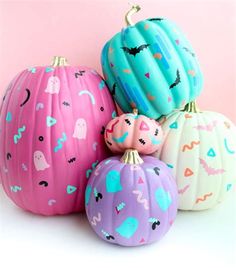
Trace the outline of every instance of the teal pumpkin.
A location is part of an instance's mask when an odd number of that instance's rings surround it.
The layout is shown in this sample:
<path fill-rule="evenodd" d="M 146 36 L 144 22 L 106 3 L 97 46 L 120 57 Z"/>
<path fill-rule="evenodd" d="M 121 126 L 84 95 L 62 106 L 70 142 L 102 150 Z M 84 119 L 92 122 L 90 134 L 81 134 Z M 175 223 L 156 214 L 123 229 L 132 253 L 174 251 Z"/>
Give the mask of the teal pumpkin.
<path fill-rule="evenodd" d="M 156 119 L 163 115 L 167 115 L 175 109 L 180 108 L 191 101 L 195 100 L 200 93 L 202 88 L 203 82 L 202 74 L 200 70 L 198 62 L 191 46 L 188 41 L 175 24 L 167 19 L 157 18 L 149 19 L 141 21 L 132 26 L 129 16 L 141 9 L 135 5 L 126 15 L 126 20 L 129 25 L 107 42 L 104 47 L 102 52 L 101 59 L 104 76 L 110 90 L 121 109 L 125 112 L 131 112 L 133 108 L 137 108 L 140 113 L 152 118 Z"/>

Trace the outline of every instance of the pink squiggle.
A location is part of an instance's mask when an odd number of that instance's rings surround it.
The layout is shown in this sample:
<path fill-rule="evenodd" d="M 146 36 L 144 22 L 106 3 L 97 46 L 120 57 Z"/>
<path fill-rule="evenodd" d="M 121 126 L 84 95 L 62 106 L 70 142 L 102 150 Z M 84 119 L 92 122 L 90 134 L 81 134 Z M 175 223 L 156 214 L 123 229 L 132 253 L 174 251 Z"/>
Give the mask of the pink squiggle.
<path fill-rule="evenodd" d="M 92 221 L 91 219 L 91 224 L 94 226 L 96 226 L 98 222 L 100 222 L 102 218 L 101 215 L 101 214 L 99 211 L 97 216 L 93 216 Z"/>
<path fill-rule="evenodd" d="M 213 124 L 202 125 L 198 125 L 193 128 L 196 128 L 198 130 L 203 130 L 207 131 L 212 132 L 215 127 L 216 127 L 217 123 L 217 121 L 215 120 L 211 123 Z"/>
<path fill-rule="evenodd" d="M 137 195 L 137 202 L 143 204 L 144 208 L 147 210 L 149 210 L 149 207 L 147 199 L 143 198 L 142 197 L 142 192 L 138 190 L 133 190 L 132 193 Z"/>
<path fill-rule="evenodd" d="M 216 169 L 212 167 L 208 166 L 208 165 L 204 159 L 199 158 L 200 162 L 200 163 L 203 167 L 209 176 L 210 175 L 216 175 L 224 173 L 226 171 L 223 169 Z"/>
<path fill-rule="evenodd" d="M 180 194 L 184 194 L 184 193 L 190 186 L 191 185 L 187 185 L 181 189 L 178 189 L 178 193 Z"/>

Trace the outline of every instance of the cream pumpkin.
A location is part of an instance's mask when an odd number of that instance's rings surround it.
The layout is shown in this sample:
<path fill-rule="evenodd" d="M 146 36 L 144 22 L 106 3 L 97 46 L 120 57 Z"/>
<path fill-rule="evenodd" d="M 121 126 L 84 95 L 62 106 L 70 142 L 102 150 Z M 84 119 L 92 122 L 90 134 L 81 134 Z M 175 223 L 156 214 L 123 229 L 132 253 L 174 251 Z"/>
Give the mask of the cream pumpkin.
<path fill-rule="evenodd" d="M 179 197 L 179 209 L 186 210 L 201 210 L 210 208 L 223 200 L 232 189 L 236 181 L 236 129 L 231 121 L 221 114 L 209 111 L 199 112 L 197 111 L 194 103 L 191 103 L 182 111 L 175 112 L 162 120 L 162 126 L 164 133 L 164 141 L 160 150 L 154 154 L 163 161 L 170 167 L 177 182 Z"/>

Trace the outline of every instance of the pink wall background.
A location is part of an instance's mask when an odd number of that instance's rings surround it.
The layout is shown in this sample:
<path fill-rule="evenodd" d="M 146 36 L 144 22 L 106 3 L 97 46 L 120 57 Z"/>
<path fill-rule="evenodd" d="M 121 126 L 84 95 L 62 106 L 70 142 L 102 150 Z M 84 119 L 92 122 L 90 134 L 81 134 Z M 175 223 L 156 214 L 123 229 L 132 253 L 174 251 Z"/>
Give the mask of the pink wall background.
<path fill-rule="evenodd" d="M 96 69 L 101 73 L 100 60 L 100 52 L 105 42 L 124 26 L 124 14 L 129 8 L 128 1 L 122 0 L 79 0 L 74 2 L 68 1 L 45 1 L 35 2 L 31 1 L 0 2 L 0 95 L 2 96 L 7 84 L 15 74 L 25 68 L 36 65 L 44 65 L 49 64 L 53 55 L 65 55 L 71 64 L 87 65 Z M 136 2 L 142 6 L 142 10 L 134 17 L 134 21 L 156 16 L 169 18 L 173 20 L 179 25 L 189 38 L 198 56 L 205 78 L 205 85 L 204 90 L 198 101 L 201 108 L 217 111 L 223 113 L 236 123 L 236 42 L 235 38 L 236 16 L 236 6 L 235 1 L 201 1 L 137 0 Z"/>

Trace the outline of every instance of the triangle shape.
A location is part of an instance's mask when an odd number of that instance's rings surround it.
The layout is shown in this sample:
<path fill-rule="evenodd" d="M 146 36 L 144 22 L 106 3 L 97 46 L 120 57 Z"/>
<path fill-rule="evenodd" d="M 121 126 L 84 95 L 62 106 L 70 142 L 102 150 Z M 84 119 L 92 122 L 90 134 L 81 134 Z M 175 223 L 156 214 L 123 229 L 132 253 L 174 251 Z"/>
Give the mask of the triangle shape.
<path fill-rule="evenodd" d="M 176 121 L 174 122 L 170 125 L 169 124 L 169 128 L 173 129 L 177 129 L 178 127 L 178 123 Z"/>
<path fill-rule="evenodd" d="M 139 243 L 144 243 L 145 242 L 144 238 L 142 238 Z"/>
<path fill-rule="evenodd" d="M 77 187 L 70 185 L 68 185 L 67 188 L 67 193 L 70 194 L 74 193 L 77 189 Z"/>
<path fill-rule="evenodd" d="M 150 129 L 148 125 L 143 121 L 142 121 L 140 125 L 140 130 L 142 130 L 146 131 Z"/>
<path fill-rule="evenodd" d="M 143 184 L 144 182 L 142 178 L 140 177 L 139 176 L 138 184 Z"/>
<path fill-rule="evenodd" d="M 149 80 L 150 76 L 150 73 L 148 72 L 149 73 L 145 73 L 145 75 Z"/>
<path fill-rule="evenodd" d="M 194 173 L 191 169 L 187 168 L 186 167 L 184 174 L 185 177 L 188 177 L 193 175 Z"/>
<path fill-rule="evenodd" d="M 215 157 L 216 155 L 215 150 L 214 152 L 213 148 L 210 148 L 207 154 L 209 157 Z"/>
<path fill-rule="evenodd" d="M 47 126 L 50 127 L 56 124 L 57 120 L 54 118 L 50 116 L 47 116 L 46 123 L 47 121 Z"/>

